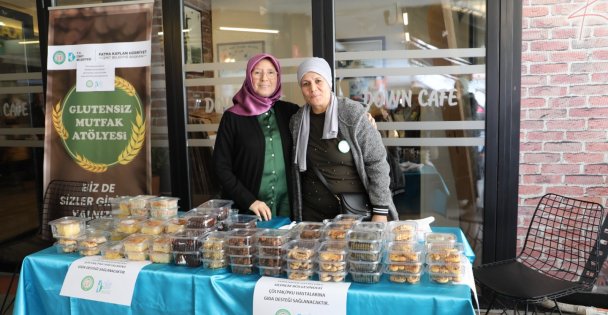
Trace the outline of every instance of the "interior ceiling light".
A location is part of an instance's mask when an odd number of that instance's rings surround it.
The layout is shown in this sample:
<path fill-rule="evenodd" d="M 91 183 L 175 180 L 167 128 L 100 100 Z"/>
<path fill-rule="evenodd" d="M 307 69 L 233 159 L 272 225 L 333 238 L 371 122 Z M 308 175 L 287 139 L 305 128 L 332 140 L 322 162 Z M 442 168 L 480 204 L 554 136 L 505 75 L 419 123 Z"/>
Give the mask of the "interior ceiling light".
<path fill-rule="evenodd" d="M 280 30 L 266 29 L 249 28 L 231 27 L 226 27 L 222 26 L 218 28 L 221 30 L 228 31 L 235 31 L 248 32 L 261 33 L 278 34 Z"/>

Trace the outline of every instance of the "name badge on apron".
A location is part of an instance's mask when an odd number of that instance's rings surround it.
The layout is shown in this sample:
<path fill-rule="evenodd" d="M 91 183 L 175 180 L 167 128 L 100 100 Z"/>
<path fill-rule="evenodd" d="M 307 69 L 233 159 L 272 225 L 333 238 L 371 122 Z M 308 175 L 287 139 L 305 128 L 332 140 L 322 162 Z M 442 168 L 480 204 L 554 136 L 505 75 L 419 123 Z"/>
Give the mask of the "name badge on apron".
<path fill-rule="evenodd" d="M 348 153 L 350 151 L 350 147 L 347 141 L 343 140 L 341 140 L 338 144 L 338 148 L 340 152 L 344 153 Z"/>

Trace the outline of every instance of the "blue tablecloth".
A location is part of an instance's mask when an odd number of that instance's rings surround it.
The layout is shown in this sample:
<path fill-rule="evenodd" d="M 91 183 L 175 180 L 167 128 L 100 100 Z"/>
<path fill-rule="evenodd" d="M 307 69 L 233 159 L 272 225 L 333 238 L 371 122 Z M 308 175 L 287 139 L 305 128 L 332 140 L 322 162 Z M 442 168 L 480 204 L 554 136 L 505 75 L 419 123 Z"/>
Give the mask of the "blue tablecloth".
<path fill-rule="evenodd" d="M 148 315 L 161 314 L 248 314 L 252 312 L 254 286 L 260 276 L 254 275 L 245 276 L 232 274 L 226 271 L 217 271 L 169 265 L 153 264 L 146 266 L 141 272 L 138 277 L 131 307 L 67 297 L 59 295 L 64 278 L 71 263 L 80 257 L 76 254 L 57 254 L 55 248 L 49 248 L 24 258 L 13 314 L 144 314 Z M 418 285 L 397 284 L 389 282 L 384 275 L 382 281 L 376 284 L 366 284 L 352 283 L 348 291 L 347 304 L 348 314 L 441 314 L 449 315 L 462 314 L 474 314 L 470 290 L 466 285 L 443 285 L 431 283 L 425 275 Z M 464 237 L 459 228 L 433 228 L 435 232 L 453 232 L 463 241 Z M 465 240 L 465 253 L 471 262 L 475 256 Z"/>

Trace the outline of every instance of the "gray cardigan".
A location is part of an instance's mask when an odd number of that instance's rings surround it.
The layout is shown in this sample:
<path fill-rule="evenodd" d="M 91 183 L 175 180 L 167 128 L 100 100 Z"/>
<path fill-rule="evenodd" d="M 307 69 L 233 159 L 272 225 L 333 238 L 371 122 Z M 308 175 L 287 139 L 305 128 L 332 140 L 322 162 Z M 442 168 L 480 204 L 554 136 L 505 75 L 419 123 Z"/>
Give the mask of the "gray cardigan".
<path fill-rule="evenodd" d="M 380 133 L 368 122 L 364 105 L 346 98 L 338 97 L 338 126 L 339 132 L 349 144 L 358 173 L 368 193 L 371 203 L 375 205 L 389 205 L 389 219 L 398 220 L 398 215 L 392 199 L 392 194 L 389 187 L 390 183 L 389 171 L 390 167 L 386 159 L 386 151 L 381 139 Z M 292 172 L 294 193 L 293 217 L 298 221 L 302 221 L 302 196 L 300 174 L 298 165 L 293 162 Z M 303 107 L 291 118 L 290 125 L 291 132 L 293 139 L 293 155 L 295 158 L 295 147 L 299 134 L 299 128 L 303 114 Z"/>

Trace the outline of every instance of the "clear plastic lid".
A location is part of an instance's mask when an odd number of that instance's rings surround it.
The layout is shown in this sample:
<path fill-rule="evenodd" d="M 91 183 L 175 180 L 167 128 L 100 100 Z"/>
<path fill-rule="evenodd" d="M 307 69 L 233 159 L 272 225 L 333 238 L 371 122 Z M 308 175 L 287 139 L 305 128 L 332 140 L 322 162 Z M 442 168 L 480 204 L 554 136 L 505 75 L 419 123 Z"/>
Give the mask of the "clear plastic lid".
<path fill-rule="evenodd" d="M 273 267 L 282 267 L 284 261 L 282 257 L 283 256 L 258 256 L 258 260 L 257 262 L 258 266 Z"/>
<path fill-rule="evenodd" d="M 103 258 L 111 260 L 124 258 L 122 241 L 110 241 L 100 245 L 100 251 Z"/>
<path fill-rule="evenodd" d="M 422 244 L 410 242 L 390 242 L 387 244 L 386 255 L 386 262 L 424 262 L 424 247 Z"/>
<path fill-rule="evenodd" d="M 162 197 L 157 197 L 150 199 L 149 198 L 149 202 L 151 209 L 166 208 L 177 208 L 178 206 L 178 201 L 181 199 L 177 197 L 172 197 L 160 196 Z"/>
<path fill-rule="evenodd" d="M 288 259 L 301 260 L 310 260 L 314 259 L 319 247 L 319 242 L 315 240 L 301 239 L 298 239 L 290 241 L 283 246 L 283 251 Z"/>
<path fill-rule="evenodd" d="M 391 263 L 386 263 L 384 271 L 386 273 L 405 274 L 412 275 L 416 274 L 420 275 L 424 270 L 424 264 L 421 262 L 414 262 L 404 263 L 395 262 Z"/>
<path fill-rule="evenodd" d="M 392 221 L 388 223 L 387 229 L 387 240 L 392 241 L 417 241 L 417 224 L 412 221 Z"/>
<path fill-rule="evenodd" d="M 153 219 L 150 219 L 143 221 L 140 226 L 140 230 L 142 234 L 157 235 L 163 233 L 165 224 L 165 220 Z"/>
<path fill-rule="evenodd" d="M 346 236 L 350 228 L 348 224 L 345 224 L 341 222 L 330 222 L 323 226 L 322 231 L 322 239 L 329 240 L 342 240 L 346 239 Z"/>
<path fill-rule="evenodd" d="M 433 232 L 429 233 L 425 233 L 425 243 L 440 242 L 456 242 L 457 238 L 455 234 L 449 233 L 438 233 Z"/>
<path fill-rule="evenodd" d="M 311 280 L 314 274 L 314 272 L 312 269 L 308 270 L 296 269 L 292 269 L 286 268 L 285 271 L 287 275 L 287 278 L 291 280 Z"/>
<path fill-rule="evenodd" d="M 217 222 L 217 216 L 212 214 L 194 214 L 190 213 L 188 216 L 188 213 L 185 217 L 187 220 L 186 228 L 210 228 L 215 226 Z"/>
<path fill-rule="evenodd" d="M 346 278 L 347 273 L 346 271 L 330 272 L 326 271 L 322 271 L 318 270 L 317 273 L 319 281 L 326 282 L 344 282 Z"/>
<path fill-rule="evenodd" d="M 206 235 L 202 242 L 202 249 L 207 250 L 223 250 L 227 242 L 226 243 L 227 232 L 223 231 L 213 231 Z"/>
<path fill-rule="evenodd" d="M 382 272 L 364 272 L 350 271 L 351 279 L 352 277 L 353 282 L 362 283 L 367 283 L 369 284 L 376 283 L 380 282 L 382 274 Z"/>
<path fill-rule="evenodd" d="M 346 259 L 347 247 L 347 243 L 344 241 L 325 241 L 320 244 L 318 251 L 318 260 L 321 261 L 330 262 L 343 261 Z"/>
<path fill-rule="evenodd" d="M 336 272 L 345 271 L 347 266 L 347 262 L 345 261 L 334 261 L 330 262 L 324 261 L 317 261 L 317 270 L 321 271 L 330 272 Z"/>
<path fill-rule="evenodd" d="M 98 217 L 87 222 L 88 226 L 93 229 L 98 230 L 102 230 L 109 231 L 113 229 L 114 225 L 114 218 L 110 217 Z"/>
<path fill-rule="evenodd" d="M 379 261 L 349 261 L 349 271 L 362 272 L 381 272 L 383 264 Z"/>
<path fill-rule="evenodd" d="M 259 217 L 254 215 L 241 214 L 237 214 L 232 216 L 225 220 L 225 225 L 229 230 L 236 229 L 251 229 L 256 228 Z"/>
<path fill-rule="evenodd" d="M 86 230 L 86 218 L 71 216 L 67 216 L 49 222 L 48 224 L 51 226 L 52 234 L 55 238 L 75 238 L 84 234 Z"/>
<path fill-rule="evenodd" d="M 317 222 L 301 222 L 291 229 L 293 229 L 294 238 L 305 239 L 320 239 L 322 235 L 322 229 L 325 223 Z"/>
<path fill-rule="evenodd" d="M 277 246 L 279 247 L 285 244 L 289 239 L 290 231 L 285 229 L 261 229 L 255 236 L 257 243 L 262 246 Z"/>

